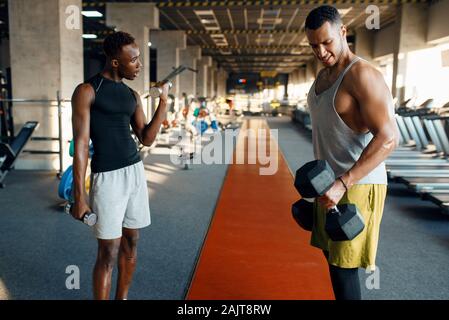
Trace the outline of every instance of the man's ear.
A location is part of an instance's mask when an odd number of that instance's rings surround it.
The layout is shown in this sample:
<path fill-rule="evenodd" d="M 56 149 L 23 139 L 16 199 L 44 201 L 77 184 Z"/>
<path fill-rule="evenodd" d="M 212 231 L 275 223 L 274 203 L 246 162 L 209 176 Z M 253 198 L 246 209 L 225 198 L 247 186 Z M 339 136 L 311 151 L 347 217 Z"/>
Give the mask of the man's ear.
<path fill-rule="evenodd" d="M 117 59 L 112 59 L 111 62 L 112 67 L 117 68 L 119 65 L 119 63 Z"/>
<path fill-rule="evenodd" d="M 346 38 L 347 33 L 347 29 L 345 25 L 343 23 L 340 28 L 340 32 L 343 38 Z"/>

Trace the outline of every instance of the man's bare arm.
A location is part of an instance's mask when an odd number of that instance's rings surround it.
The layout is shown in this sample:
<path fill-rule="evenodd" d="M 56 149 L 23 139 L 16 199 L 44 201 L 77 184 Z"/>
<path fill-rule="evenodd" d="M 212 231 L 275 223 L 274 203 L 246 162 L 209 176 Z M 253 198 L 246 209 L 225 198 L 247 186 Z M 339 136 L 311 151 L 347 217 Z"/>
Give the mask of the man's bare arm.
<path fill-rule="evenodd" d="M 73 137 L 75 144 L 75 148 L 73 164 L 74 182 L 74 197 L 75 203 L 86 203 L 85 194 L 85 178 L 88 161 L 89 144 L 90 134 L 90 108 L 95 96 L 93 88 L 88 84 L 81 84 L 76 88 L 72 98 L 72 115 Z"/>
<path fill-rule="evenodd" d="M 165 117 L 167 110 L 167 97 L 166 92 L 161 95 L 159 100 L 159 104 L 153 117 L 147 125 L 140 96 L 136 92 L 135 94 L 137 101 L 137 105 L 136 110 L 131 120 L 131 125 L 135 134 L 138 138 L 141 143 L 146 146 L 151 146 L 155 140 L 158 133 L 161 125 Z M 168 90 L 168 86 L 166 89 Z"/>
<path fill-rule="evenodd" d="M 345 174 L 342 177 L 348 188 L 367 175 L 378 166 L 381 162 L 385 160 L 398 144 L 398 131 L 394 117 L 394 111 L 392 97 L 382 75 L 375 69 L 371 67 L 361 67 L 358 76 L 351 89 L 351 93 L 358 102 L 363 121 L 373 135 L 373 138 L 364 150 L 360 157 L 351 169 Z"/>

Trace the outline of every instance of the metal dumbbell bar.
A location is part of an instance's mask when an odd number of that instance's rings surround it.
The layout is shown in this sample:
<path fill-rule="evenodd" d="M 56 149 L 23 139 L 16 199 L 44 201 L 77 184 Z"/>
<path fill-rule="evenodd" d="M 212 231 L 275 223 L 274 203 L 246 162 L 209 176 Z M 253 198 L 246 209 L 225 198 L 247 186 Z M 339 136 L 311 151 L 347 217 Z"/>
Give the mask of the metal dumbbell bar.
<path fill-rule="evenodd" d="M 172 83 L 170 80 L 186 70 L 192 71 L 193 72 L 197 72 L 197 70 L 190 68 L 187 67 L 183 65 L 181 65 L 175 69 L 161 81 L 156 84 L 155 86 L 151 87 L 149 91 L 149 95 L 153 98 L 158 98 L 162 93 L 162 91 L 161 86 L 168 82 L 170 88 L 172 87 Z"/>

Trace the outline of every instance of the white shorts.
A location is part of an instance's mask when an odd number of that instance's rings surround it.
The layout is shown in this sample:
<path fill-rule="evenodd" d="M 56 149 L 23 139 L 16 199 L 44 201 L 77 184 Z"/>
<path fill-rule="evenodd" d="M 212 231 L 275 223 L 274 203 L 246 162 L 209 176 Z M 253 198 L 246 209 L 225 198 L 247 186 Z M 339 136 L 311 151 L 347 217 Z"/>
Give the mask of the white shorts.
<path fill-rule="evenodd" d="M 97 215 L 98 220 L 93 229 L 97 239 L 116 239 L 122 237 L 122 228 L 139 229 L 147 226 L 151 224 L 147 183 L 143 164 L 141 160 L 138 163 L 116 170 L 91 174 L 91 188 L 89 194 L 91 208 Z"/>

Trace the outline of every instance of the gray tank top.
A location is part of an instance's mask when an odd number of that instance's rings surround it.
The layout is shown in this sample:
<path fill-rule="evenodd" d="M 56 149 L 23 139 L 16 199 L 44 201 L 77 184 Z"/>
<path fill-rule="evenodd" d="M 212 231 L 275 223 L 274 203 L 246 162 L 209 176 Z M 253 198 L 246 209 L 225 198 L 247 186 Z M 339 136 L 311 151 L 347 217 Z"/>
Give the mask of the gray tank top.
<path fill-rule="evenodd" d="M 363 150 L 369 143 L 373 137 L 370 132 L 361 134 L 356 133 L 350 128 L 346 124 L 340 117 L 336 111 L 334 104 L 335 97 L 338 89 L 346 73 L 351 67 L 355 63 L 361 59 L 356 56 L 328 89 L 317 95 L 315 89 L 316 79 L 309 91 L 307 99 L 311 117 L 313 146 L 315 159 L 326 160 L 334 170 L 336 177 L 341 176 L 351 168 L 359 158 Z M 387 184 L 387 178 L 385 165 L 383 162 L 367 175 L 355 184 Z"/>

